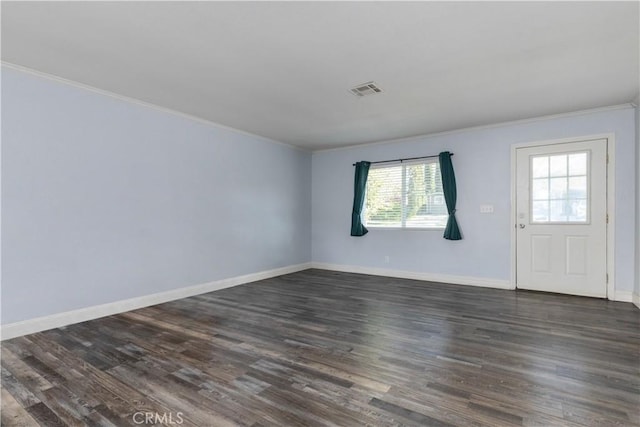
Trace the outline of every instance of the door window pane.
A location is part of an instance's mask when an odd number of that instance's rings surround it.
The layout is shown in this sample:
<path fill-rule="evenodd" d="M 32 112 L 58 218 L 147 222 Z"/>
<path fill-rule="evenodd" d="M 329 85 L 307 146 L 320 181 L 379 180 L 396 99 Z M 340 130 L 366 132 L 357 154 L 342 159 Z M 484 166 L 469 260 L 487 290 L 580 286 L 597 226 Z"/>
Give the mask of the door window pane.
<path fill-rule="evenodd" d="M 556 177 L 561 176 L 567 176 L 567 155 L 556 155 L 554 156 L 550 156 L 549 160 L 550 162 L 550 176 Z"/>
<path fill-rule="evenodd" d="M 588 184 L 588 175 L 589 153 L 586 151 L 573 153 L 547 156 L 532 156 L 530 163 L 530 191 L 531 223 L 586 223 L 588 219 Z"/>
<path fill-rule="evenodd" d="M 549 199 L 561 199 L 566 197 L 567 193 L 567 177 L 562 177 L 560 178 L 554 178 L 550 179 L 550 190 Z"/>
<path fill-rule="evenodd" d="M 579 177 L 573 177 L 569 178 L 569 187 L 568 194 L 569 198 L 574 199 L 586 199 L 587 195 L 587 176 L 581 176 Z"/>
<path fill-rule="evenodd" d="M 550 222 L 563 222 L 567 220 L 567 200 L 550 200 Z"/>
<path fill-rule="evenodd" d="M 580 200 L 570 200 L 570 210 L 569 214 L 568 221 L 573 222 L 587 222 L 587 200 L 584 199 Z"/>
<path fill-rule="evenodd" d="M 549 200 L 549 180 L 545 178 L 538 178 L 533 180 L 532 191 L 532 200 Z"/>
<path fill-rule="evenodd" d="M 569 175 L 572 176 L 586 175 L 587 169 L 587 153 L 578 153 L 569 155 Z"/>
<path fill-rule="evenodd" d="M 549 222 L 549 201 L 534 201 L 532 204 L 532 218 L 534 222 Z"/>
<path fill-rule="evenodd" d="M 532 174 L 533 178 L 547 178 L 549 175 L 549 160 L 547 156 L 543 157 L 534 157 L 532 160 Z"/>

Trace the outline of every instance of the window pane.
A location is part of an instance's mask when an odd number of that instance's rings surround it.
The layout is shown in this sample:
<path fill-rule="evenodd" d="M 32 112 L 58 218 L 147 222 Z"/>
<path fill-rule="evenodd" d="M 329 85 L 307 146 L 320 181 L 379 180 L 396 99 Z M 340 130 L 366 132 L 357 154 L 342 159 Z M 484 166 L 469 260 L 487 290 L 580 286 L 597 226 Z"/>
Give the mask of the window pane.
<path fill-rule="evenodd" d="M 549 179 L 534 179 L 532 187 L 532 200 L 547 200 L 549 197 Z"/>
<path fill-rule="evenodd" d="M 583 199 L 581 200 L 570 200 L 569 202 L 570 206 L 570 210 L 569 214 L 568 221 L 575 222 L 587 222 L 587 200 Z"/>
<path fill-rule="evenodd" d="M 442 189 L 440 170 L 437 162 L 427 162 L 429 163 L 411 164 L 406 165 L 405 227 L 409 228 L 442 228 L 446 225 L 447 215 L 446 206 Z"/>
<path fill-rule="evenodd" d="M 567 193 L 567 180 L 566 176 L 561 178 L 554 178 L 550 179 L 550 192 L 549 197 L 552 199 L 558 199 L 565 198 Z"/>
<path fill-rule="evenodd" d="M 578 175 L 586 175 L 587 171 L 587 152 L 583 153 L 578 153 L 569 155 L 569 175 L 575 176 Z"/>
<path fill-rule="evenodd" d="M 549 220 L 549 201 L 534 201 L 532 205 L 532 220 L 535 222 L 545 222 Z"/>
<path fill-rule="evenodd" d="M 427 186 L 426 179 L 426 173 L 427 171 L 425 165 L 421 164 L 422 165 L 414 165 L 406 166 L 406 186 L 405 209 L 405 217 L 407 221 L 415 220 L 418 215 L 419 211 L 426 203 Z"/>
<path fill-rule="evenodd" d="M 532 162 L 532 178 L 547 178 L 549 174 L 549 156 L 543 156 L 541 157 L 533 157 Z"/>
<path fill-rule="evenodd" d="M 438 161 L 423 161 L 370 169 L 367 185 L 366 204 L 363 217 L 366 227 L 444 228 L 448 218 L 442 185 Z"/>
<path fill-rule="evenodd" d="M 402 179 L 402 166 L 395 166 L 393 167 L 370 169 L 367 182 L 366 203 L 366 209 L 365 216 L 366 224 L 372 226 L 393 227 L 397 227 L 401 225 Z"/>
<path fill-rule="evenodd" d="M 562 222 L 567 221 L 567 206 L 568 204 L 566 200 L 550 200 L 550 222 Z"/>
<path fill-rule="evenodd" d="M 532 157 L 530 174 L 531 178 L 530 196 L 531 198 L 531 222 L 586 222 L 588 218 L 588 152 L 576 152 L 576 153 L 547 156 Z"/>
<path fill-rule="evenodd" d="M 569 178 L 569 186 L 568 197 L 572 199 L 587 199 L 587 179 L 586 175 L 581 177 L 573 177 Z"/>
<path fill-rule="evenodd" d="M 557 155 L 550 157 L 550 176 L 567 176 L 567 155 Z"/>

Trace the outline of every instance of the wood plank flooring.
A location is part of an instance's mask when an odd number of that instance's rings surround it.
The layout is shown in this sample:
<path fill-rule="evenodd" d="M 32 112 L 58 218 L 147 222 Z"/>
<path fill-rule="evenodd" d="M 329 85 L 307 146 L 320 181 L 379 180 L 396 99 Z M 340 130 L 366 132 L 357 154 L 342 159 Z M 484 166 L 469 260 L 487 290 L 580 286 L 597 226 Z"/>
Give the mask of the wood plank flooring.
<path fill-rule="evenodd" d="M 560 295 L 479 288 L 315 270 L 296 273 L 2 342 L 2 426 L 86 426 L 167 425 L 201 426 L 522 426 L 640 426 L 640 311 L 631 304 Z"/>

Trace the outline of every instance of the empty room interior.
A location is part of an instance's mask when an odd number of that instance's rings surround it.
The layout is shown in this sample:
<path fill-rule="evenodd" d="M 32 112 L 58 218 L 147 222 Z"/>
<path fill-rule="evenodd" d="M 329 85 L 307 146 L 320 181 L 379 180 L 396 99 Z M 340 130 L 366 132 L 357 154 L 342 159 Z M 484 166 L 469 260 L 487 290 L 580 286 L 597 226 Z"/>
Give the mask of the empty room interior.
<path fill-rule="evenodd" d="M 640 426 L 640 1 L 500 2 L 41 1 L 1 1 L 1 426 Z"/>

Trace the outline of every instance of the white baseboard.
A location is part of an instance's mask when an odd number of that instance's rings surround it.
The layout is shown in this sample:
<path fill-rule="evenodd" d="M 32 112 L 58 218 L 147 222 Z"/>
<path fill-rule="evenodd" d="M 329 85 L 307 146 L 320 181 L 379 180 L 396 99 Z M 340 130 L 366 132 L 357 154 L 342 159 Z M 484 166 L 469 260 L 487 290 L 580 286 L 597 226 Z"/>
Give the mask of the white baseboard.
<path fill-rule="evenodd" d="M 515 289 L 509 280 L 450 275 L 408 271 L 348 265 L 324 263 L 312 262 L 312 268 L 344 272 L 364 274 L 417 280 L 455 284 L 503 289 Z"/>
<path fill-rule="evenodd" d="M 33 333 L 56 328 L 120 313 L 167 302 L 214 291 L 243 284 L 301 271 L 311 268 L 312 263 L 305 263 L 249 274 L 171 290 L 110 303 L 88 307 L 8 324 L 1 326 L 1 341 Z"/>
<path fill-rule="evenodd" d="M 613 299 L 614 301 L 625 302 L 632 302 L 633 300 L 632 291 L 627 291 L 615 290 Z"/>
<path fill-rule="evenodd" d="M 640 309 L 640 294 L 633 293 L 632 297 L 632 301 L 635 306 Z"/>

